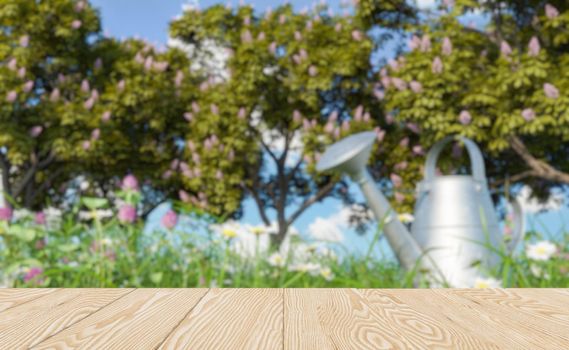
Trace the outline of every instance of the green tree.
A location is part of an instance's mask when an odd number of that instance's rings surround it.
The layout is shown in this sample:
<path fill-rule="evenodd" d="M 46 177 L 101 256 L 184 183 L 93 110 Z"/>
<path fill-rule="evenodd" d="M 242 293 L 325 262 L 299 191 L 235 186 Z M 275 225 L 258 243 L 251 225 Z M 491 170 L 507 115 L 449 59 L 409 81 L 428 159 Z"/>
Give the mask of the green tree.
<path fill-rule="evenodd" d="M 457 0 L 444 2 L 410 33 L 409 50 L 395 60 L 382 71 L 382 88 L 385 92 L 387 111 L 393 115 L 398 123 L 412 123 L 420 128 L 420 143 L 428 146 L 445 136 L 459 134 L 473 139 L 484 148 L 491 186 L 508 190 L 508 185 L 518 183 L 528 184 L 539 197 L 546 198 L 552 188 L 569 184 L 568 132 L 569 114 L 569 76 L 565 68 L 569 60 L 569 34 L 566 29 L 569 23 L 569 4 L 564 1 L 485 1 Z M 480 18 L 487 21 L 483 29 L 465 22 L 463 15 L 474 10 L 479 11 Z"/>
<path fill-rule="evenodd" d="M 385 39 L 384 35 L 372 36 L 374 27 L 394 27 L 412 11 L 401 2 L 361 1 L 354 14 L 334 15 L 323 5 L 316 6 L 312 12 L 295 13 L 289 4 L 259 15 L 248 5 L 234 9 L 218 5 L 205 10 L 191 9 L 171 24 L 171 35 L 190 55 L 193 62 L 205 61 L 201 69 L 218 77 L 220 83 L 205 87 L 206 102 L 195 101 L 192 113 L 191 130 L 198 139 L 191 140 L 192 148 L 185 158 L 192 168 L 220 169 L 223 174 L 244 172 L 232 181 L 214 184 L 220 187 L 219 196 L 223 186 L 236 186 L 255 201 L 261 218 L 266 225 L 277 222 L 273 242 L 278 245 L 282 242 L 293 222 L 313 204 L 331 196 L 351 201 L 346 184 L 336 176 L 316 174 L 314 166 L 326 145 L 353 132 L 372 129 L 378 122 L 385 126 L 374 83 L 371 56 Z M 234 128 L 239 130 L 220 144 L 247 150 L 231 156 L 212 150 L 211 139 L 223 128 Z M 220 66 L 212 67 L 211 60 L 225 54 Z M 204 179 L 185 181 L 192 186 L 202 186 Z M 217 102 L 216 114 L 208 106 Z M 203 134 L 196 136 L 195 128 L 203 129 Z M 378 129 L 378 137 L 382 138 L 386 131 Z M 196 156 L 202 163 L 192 162 Z"/>

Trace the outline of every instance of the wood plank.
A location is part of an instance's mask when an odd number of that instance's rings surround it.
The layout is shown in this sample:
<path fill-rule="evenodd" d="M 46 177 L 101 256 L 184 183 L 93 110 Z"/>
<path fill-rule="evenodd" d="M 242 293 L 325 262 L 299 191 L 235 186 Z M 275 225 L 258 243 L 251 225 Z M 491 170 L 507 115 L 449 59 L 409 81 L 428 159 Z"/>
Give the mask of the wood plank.
<path fill-rule="evenodd" d="M 455 302 L 437 293 L 433 290 L 421 290 L 418 294 L 417 290 L 407 289 L 398 289 L 396 290 L 382 290 L 382 292 L 395 297 L 419 312 L 426 314 L 440 322 L 449 324 L 458 331 L 468 334 L 488 343 L 493 343 L 503 349 L 532 349 L 539 348 L 539 342 L 535 342 L 534 335 L 521 333 L 514 329 L 508 329 L 501 319 L 480 311 L 475 304 L 460 302 Z"/>
<path fill-rule="evenodd" d="M 83 319 L 122 296 L 132 291 L 127 289 L 64 289 L 51 294 L 44 298 L 37 299 L 6 311 L 0 318 L 0 349 L 26 349 L 36 344 Z"/>
<path fill-rule="evenodd" d="M 437 312 L 436 306 L 429 312 L 420 312 L 414 309 L 397 297 L 397 292 L 391 293 L 384 290 L 376 290 L 369 289 L 359 291 L 365 298 L 371 307 L 373 307 L 384 320 L 394 326 L 397 331 L 398 336 L 408 340 L 414 348 L 461 349 L 500 349 L 497 345 L 487 339 L 483 339 L 477 334 L 471 332 L 467 332 L 455 326 L 455 323 L 446 319 L 436 319 L 430 316 L 433 312 Z"/>
<path fill-rule="evenodd" d="M 437 294 L 447 299 L 447 301 L 467 308 L 475 310 L 493 323 L 495 328 L 500 328 L 502 332 L 506 333 L 510 336 L 514 335 L 518 338 L 526 338 L 524 339 L 534 345 L 528 348 L 549 348 L 562 349 L 569 348 L 569 335 L 566 328 L 560 326 L 534 317 L 529 316 L 512 307 L 502 307 L 498 304 L 474 299 L 472 295 L 465 295 L 463 291 L 468 290 L 450 289 L 433 289 L 433 293 Z M 479 288 L 478 292 L 483 290 Z"/>
<path fill-rule="evenodd" d="M 33 300 L 49 294 L 54 292 L 58 289 L 52 288 L 19 288 L 15 289 L 11 288 L 0 288 L 0 313 L 5 310 Z"/>
<path fill-rule="evenodd" d="M 265 350 L 274 349 L 281 349 L 283 340 L 282 336 L 283 322 L 282 312 L 283 308 L 283 289 L 212 289 L 169 336 L 162 345 L 160 349 L 261 349 Z"/>
<path fill-rule="evenodd" d="M 156 348 L 206 293 L 208 289 L 137 289 L 99 311 L 33 347 L 33 349 L 124 349 L 149 349 Z"/>
<path fill-rule="evenodd" d="M 285 294 L 285 306 L 284 313 L 285 319 L 284 340 L 284 349 L 406 349 L 412 348 L 412 344 L 406 339 L 399 336 L 396 328 L 388 322 L 367 303 L 357 290 L 347 289 L 286 289 Z"/>

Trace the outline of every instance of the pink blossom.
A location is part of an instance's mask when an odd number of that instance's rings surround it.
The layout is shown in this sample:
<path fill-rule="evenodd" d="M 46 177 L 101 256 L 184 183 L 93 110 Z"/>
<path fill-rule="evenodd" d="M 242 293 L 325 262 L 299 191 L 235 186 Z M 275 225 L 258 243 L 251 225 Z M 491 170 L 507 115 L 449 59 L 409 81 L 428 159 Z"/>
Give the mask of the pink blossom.
<path fill-rule="evenodd" d="M 549 19 L 553 19 L 559 16 L 559 12 L 557 8 L 550 4 L 546 4 L 545 7 L 545 11 L 546 15 Z"/>
<path fill-rule="evenodd" d="M 74 29 L 78 29 L 82 26 L 82 22 L 79 20 L 74 20 L 71 25 L 72 28 Z"/>
<path fill-rule="evenodd" d="M 409 123 L 406 125 L 408 129 L 412 131 L 412 132 L 416 134 L 420 134 L 420 129 L 418 125 L 414 123 Z"/>
<path fill-rule="evenodd" d="M 450 38 L 446 37 L 443 39 L 442 50 L 442 54 L 446 56 L 448 56 L 452 54 L 453 47 Z"/>
<path fill-rule="evenodd" d="M 196 148 L 195 143 L 191 140 L 187 140 L 187 145 L 188 149 L 189 149 L 193 152 L 194 152 Z"/>
<path fill-rule="evenodd" d="M 307 21 L 306 26 L 307 31 L 311 31 L 313 29 L 313 25 L 312 21 L 308 20 L 310 21 Z"/>
<path fill-rule="evenodd" d="M 351 33 L 353 40 L 358 41 L 359 41 L 363 40 L 363 36 L 362 32 L 358 31 L 359 30 L 355 30 Z"/>
<path fill-rule="evenodd" d="M 432 65 L 432 71 L 434 74 L 438 74 L 442 73 L 443 69 L 443 64 L 441 59 L 438 56 L 433 60 Z"/>
<path fill-rule="evenodd" d="M 97 89 L 93 89 L 91 92 L 91 98 L 95 101 L 97 101 L 99 98 L 99 94 Z"/>
<path fill-rule="evenodd" d="M 13 58 L 9 61 L 8 65 L 7 65 L 10 70 L 15 71 L 17 68 L 17 60 L 16 58 Z"/>
<path fill-rule="evenodd" d="M 385 96 L 385 93 L 383 91 L 379 90 L 375 90 L 374 89 L 373 94 L 376 98 L 376 99 L 380 101 L 384 100 Z"/>
<path fill-rule="evenodd" d="M 39 267 L 32 267 L 32 268 L 28 270 L 28 272 L 24 275 L 23 280 L 26 284 L 27 283 L 33 280 L 38 276 L 39 276 L 43 273 L 43 269 Z"/>
<path fill-rule="evenodd" d="M 189 202 L 190 200 L 190 196 L 187 192 L 183 190 L 179 190 L 178 194 L 181 201 L 185 203 Z"/>
<path fill-rule="evenodd" d="M 99 56 L 95 61 L 94 65 L 94 69 L 96 70 L 100 70 L 103 66 L 103 62 L 101 58 Z"/>
<path fill-rule="evenodd" d="M 357 121 L 361 121 L 364 110 L 364 107 L 362 105 L 358 105 L 358 106 L 355 111 L 354 116 L 354 120 Z"/>
<path fill-rule="evenodd" d="M 0 207 L 0 221 L 11 221 L 13 215 L 13 211 L 11 207 L 7 206 L 3 207 Z"/>
<path fill-rule="evenodd" d="M 134 175 L 130 174 L 124 177 L 121 183 L 121 189 L 124 191 L 137 191 L 139 190 L 139 186 L 137 178 Z"/>
<path fill-rule="evenodd" d="M 126 83 L 124 79 L 120 80 L 117 84 L 117 90 L 120 92 L 124 91 Z"/>
<path fill-rule="evenodd" d="M 215 115 L 218 115 L 219 113 L 219 109 L 217 105 L 215 104 L 211 104 L 210 107 L 211 113 Z"/>
<path fill-rule="evenodd" d="M 414 35 L 413 35 L 409 41 L 408 44 L 410 51 L 413 51 L 417 49 L 421 46 L 421 40 L 418 36 Z"/>
<path fill-rule="evenodd" d="M 171 230 L 175 227 L 178 221 L 178 217 L 176 213 L 172 210 L 168 210 L 162 218 L 161 223 L 166 229 Z"/>
<path fill-rule="evenodd" d="M 398 90 L 403 91 L 407 89 L 407 83 L 402 79 L 395 77 L 394 76 L 391 80 L 393 84 Z"/>
<path fill-rule="evenodd" d="M 91 146 L 91 142 L 88 140 L 86 140 L 82 142 L 82 146 L 83 150 L 87 151 L 88 150 L 89 150 Z"/>
<path fill-rule="evenodd" d="M 293 112 L 293 121 L 296 123 L 300 123 L 301 119 L 302 121 L 302 116 L 301 112 L 295 109 Z"/>
<path fill-rule="evenodd" d="M 46 218 L 46 214 L 42 211 L 35 213 L 34 222 L 38 225 L 45 225 L 47 221 Z"/>
<path fill-rule="evenodd" d="M 350 130 L 350 121 L 348 120 L 344 120 L 342 123 L 341 127 L 344 132 L 346 132 Z"/>
<path fill-rule="evenodd" d="M 34 81 L 29 80 L 29 81 L 26 82 L 23 87 L 23 91 L 26 93 L 28 93 L 33 89 L 34 85 Z"/>
<path fill-rule="evenodd" d="M 221 170 L 217 170 L 215 175 L 216 179 L 221 181 L 221 179 L 222 181 L 224 176 L 223 173 Z"/>
<path fill-rule="evenodd" d="M 387 89 L 389 88 L 392 82 L 392 78 L 391 78 L 387 76 L 382 76 L 381 79 L 381 83 L 384 88 Z"/>
<path fill-rule="evenodd" d="M 266 35 L 265 32 L 260 32 L 257 37 L 257 40 L 260 41 L 264 41 L 266 39 Z"/>
<path fill-rule="evenodd" d="M 339 114 L 340 113 L 336 110 L 334 110 L 334 112 L 333 110 L 329 116 L 329 121 L 333 123 L 335 123 L 337 121 Z"/>
<path fill-rule="evenodd" d="M 161 73 L 166 71 L 169 65 L 169 63 L 165 61 L 157 61 L 153 63 L 152 67 L 154 70 L 155 71 Z"/>
<path fill-rule="evenodd" d="M 329 121 L 325 124 L 324 131 L 329 134 L 330 134 L 334 132 L 335 126 L 333 122 Z"/>
<path fill-rule="evenodd" d="M 90 89 L 90 85 L 88 81 L 85 79 L 83 79 L 81 85 L 81 91 L 85 93 L 89 93 Z"/>
<path fill-rule="evenodd" d="M 193 103 L 192 101 L 191 107 L 192 105 L 192 109 L 194 113 L 199 113 L 200 111 L 200 107 L 198 103 L 194 101 Z"/>
<path fill-rule="evenodd" d="M 426 52 L 430 50 L 431 48 L 431 41 L 429 35 L 424 34 L 421 40 L 420 46 L 420 50 L 423 52 Z"/>
<path fill-rule="evenodd" d="M 243 107 L 242 106 L 239 110 L 238 114 L 238 118 L 241 119 L 245 119 L 246 117 L 246 113 L 247 113 L 245 108 Z"/>
<path fill-rule="evenodd" d="M 308 58 L 308 54 L 306 50 L 305 49 L 301 49 L 299 52 L 299 54 L 302 60 L 306 60 Z"/>
<path fill-rule="evenodd" d="M 385 120 L 388 125 L 390 125 L 394 123 L 395 119 L 394 115 L 391 113 L 387 113 L 385 116 Z"/>
<path fill-rule="evenodd" d="M 235 153 L 233 149 L 230 149 L 229 153 L 228 154 L 228 159 L 229 161 L 233 161 L 235 158 Z"/>
<path fill-rule="evenodd" d="M 536 114 L 534 110 L 530 108 L 527 108 L 522 111 L 522 116 L 526 121 L 530 121 L 536 118 Z"/>
<path fill-rule="evenodd" d="M 144 64 L 145 60 L 145 59 L 141 52 L 137 52 L 137 53 L 134 58 L 135 62 L 137 62 L 139 64 Z"/>
<path fill-rule="evenodd" d="M 392 70 L 396 72 L 400 69 L 398 61 L 394 60 L 395 59 L 390 59 L 388 63 L 388 64 L 392 69 Z"/>
<path fill-rule="evenodd" d="M 334 28 L 335 28 L 335 30 L 336 32 L 340 32 L 342 29 L 342 25 L 341 23 L 337 23 Z"/>
<path fill-rule="evenodd" d="M 338 127 L 336 127 L 333 132 L 333 135 L 334 139 L 339 139 L 341 131 L 342 130 Z"/>
<path fill-rule="evenodd" d="M 401 177 L 398 175 L 394 173 L 393 173 L 391 174 L 390 175 L 390 179 L 392 182 L 394 187 L 397 188 L 401 186 L 403 181 Z"/>
<path fill-rule="evenodd" d="M 106 111 L 102 114 L 101 119 L 104 122 L 108 122 L 111 118 L 111 113 L 110 111 Z"/>
<path fill-rule="evenodd" d="M 394 165 L 394 170 L 399 171 L 406 169 L 408 166 L 408 162 L 404 161 L 403 161 Z"/>
<path fill-rule="evenodd" d="M 119 222 L 124 223 L 130 224 L 134 222 L 135 222 L 136 218 L 137 215 L 136 210 L 132 205 L 128 204 L 124 204 L 119 210 L 118 214 L 118 218 Z"/>
<path fill-rule="evenodd" d="M 84 1 L 81 1 L 77 2 L 77 3 L 75 7 L 75 12 L 77 12 L 78 13 L 83 11 L 86 6 L 86 3 Z"/>
<path fill-rule="evenodd" d="M 25 77 L 27 71 L 25 67 L 21 67 L 18 71 L 18 77 L 22 79 Z"/>
<path fill-rule="evenodd" d="M 283 14 L 282 13 L 279 17 L 279 24 L 283 24 L 286 23 L 286 16 Z"/>
<path fill-rule="evenodd" d="M 97 128 L 93 130 L 91 134 L 91 139 L 94 140 L 98 140 L 100 136 L 100 130 L 101 129 Z"/>
<path fill-rule="evenodd" d="M 182 84 L 184 77 L 184 73 L 182 71 L 178 70 L 175 77 L 175 85 L 176 87 L 180 87 Z"/>
<path fill-rule="evenodd" d="M 528 45 L 528 51 L 530 56 L 534 57 L 538 55 L 541 49 L 539 41 L 537 37 L 535 36 L 533 36 L 530 41 Z"/>
<path fill-rule="evenodd" d="M 84 108 L 88 110 L 92 109 L 95 103 L 95 101 L 92 97 L 88 99 L 84 102 Z"/>
<path fill-rule="evenodd" d="M 408 147 L 409 143 L 409 139 L 410 138 L 406 137 L 404 138 L 400 141 L 399 146 L 404 148 Z"/>
<path fill-rule="evenodd" d="M 241 41 L 244 43 L 250 43 L 253 41 L 251 33 L 248 29 L 245 29 L 241 34 Z"/>
<path fill-rule="evenodd" d="M 277 47 L 277 43 L 275 42 L 271 42 L 271 44 L 269 46 L 269 51 L 274 55 L 276 52 Z"/>
<path fill-rule="evenodd" d="M 309 131 L 311 128 L 311 124 L 309 120 L 304 118 L 302 119 L 303 129 L 305 131 Z"/>
<path fill-rule="evenodd" d="M 57 102 L 59 100 L 60 96 L 60 92 L 59 88 L 56 88 L 51 92 L 50 97 L 50 101 L 53 102 Z"/>
<path fill-rule="evenodd" d="M 10 103 L 12 103 L 17 100 L 18 95 L 16 91 L 12 90 L 13 91 L 9 91 L 6 96 L 6 101 Z"/>
<path fill-rule="evenodd" d="M 212 149 L 212 144 L 209 138 L 207 139 L 205 139 L 203 144 L 204 148 L 208 151 Z"/>
<path fill-rule="evenodd" d="M 43 131 L 43 127 L 41 125 L 37 125 L 33 127 L 29 130 L 29 135 L 34 138 L 38 137 Z"/>
<path fill-rule="evenodd" d="M 459 119 L 460 123 L 464 125 L 468 125 L 471 123 L 472 119 L 471 113 L 466 110 L 462 110 L 459 115 Z"/>
<path fill-rule="evenodd" d="M 512 54 L 512 50 L 510 46 L 506 41 L 502 41 L 501 44 L 500 48 L 501 54 L 506 57 L 507 57 Z"/>
<path fill-rule="evenodd" d="M 294 36 L 295 40 L 297 41 L 301 41 L 303 37 L 302 38 L 302 34 L 298 31 L 295 31 Z"/>
<path fill-rule="evenodd" d="M 243 22 L 245 26 L 249 26 L 251 24 L 251 20 L 250 16 L 246 16 L 243 21 Z"/>
<path fill-rule="evenodd" d="M 19 41 L 20 45 L 20 46 L 25 48 L 28 47 L 29 43 L 29 37 L 28 35 L 25 35 L 21 36 Z"/>
<path fill-rule="evenodd" d="M 188 120 L 186 121 L 190 122 L 192 121 L 194 116 L 193 115 L 191 112 L 185 112 L 183 115 L 185 120 Z"/>
<path fill-rule="evenodd" d="M 414 80 L 410 82 L 409 85 L 411 89 L 414 93 L 421 93 L 422 91 L 422 84 L 419 82 Z"/>
<path fill-rule="evenodd" d="M 545 83 L 543 86 L 544 92 L 547 97 L 553 99 L 557 99 L 559 96 L 559 90 L 553 85 L 549 83 Z"/>
<path fill-rule="evenodd" d="M 363 116 L 363 121 L 367 123 L 368 122 L 371 120 L 371 116 L 369 112 L 365 112 Z"/>
<path fill-rule="evenodd" d="M 424 154 L 424 150 L 422 146 L 420 145 L 415 145 L 414 147 L 413 145 L 412 152 L 416 155 L 422 155 Z"/>
<path fill-rule="evenodd" d="M 150 56 L 145 59 L 144 66 L 145 71 L 149 71 L 153 68 L 154 62 L 154 61 L 153 57 Z"/>
<path fill-rule="evenodd" d="M 395 192 L 394 196 L 397 203 L 401 203 L 405 200 L 405 196 L 401 193 L 399 192 Z"/>

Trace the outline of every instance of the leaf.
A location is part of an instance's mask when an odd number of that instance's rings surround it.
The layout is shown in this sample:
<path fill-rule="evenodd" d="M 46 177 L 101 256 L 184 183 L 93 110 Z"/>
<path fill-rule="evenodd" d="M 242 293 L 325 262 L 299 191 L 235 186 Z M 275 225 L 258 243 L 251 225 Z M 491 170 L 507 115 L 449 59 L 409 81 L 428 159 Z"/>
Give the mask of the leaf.
<path fill-rule="evenodd" d="M 92 210 L 95 210 L 104 207 L 108 204 L 108 200 L 103 198 L 83 197 L 81 200 L 84 205 L 88 208 Z"/>
<path fill-rule="evenodd" d="M 163 272 L 155 272 L 157 273 L 153 273 L 150 275 L 150 279 L 153 283 L 158 285 L 161 281 L 163 277 Z"/>
<path fill-rule="evenodd" d="M 71 244 L 67 244 L 59 245 L 58 249 L 63 252 L 68 253 L 73 251 L 79 248 L 79 246 L 78 244 L 70 243 Z"/>

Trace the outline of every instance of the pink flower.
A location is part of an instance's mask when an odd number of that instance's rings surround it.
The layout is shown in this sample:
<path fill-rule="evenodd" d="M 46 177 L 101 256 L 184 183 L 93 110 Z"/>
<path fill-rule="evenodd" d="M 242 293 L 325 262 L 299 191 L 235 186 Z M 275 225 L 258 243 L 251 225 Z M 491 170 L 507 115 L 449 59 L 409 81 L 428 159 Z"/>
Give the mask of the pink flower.
<path fill-rule="evenodd" d="M 39 125 L 32 127 L 29 131 L 29 135 L 33 138 L 35 138 L 39 136 L 43 131 L 43 127 Z"/>
<path fill-rule="evenodd" d="M 119 222 L 131 224 L 132 223 L 136 220 L 136 210 L 133 206 L 129 204 L 124 204 L 119 210 L 118 214 L 118 218 Z"/>
<path fill-rule="evenodd" d="M 409 41 L 408 45 L 411 52 L 417 49 L 421 46 L 421 40 L 418 36 L 414 35 L 413 35 Z"/>
<path fill-rule="evenodd" d="M 545 11 L 546 15 L 549 19 L 553 19 L 559 16 L 559 11 L 554 6 L 550 4 L 546 4 L 545 7 Z"/>
<path fill-rule="evenodd" d="M 393 84 L 398 90 L 403 91 L 407 89 L 407 83 L 402 79 L 395 77 L 391 79 L 391 80 Z"/>
<path fill-rule="evenodd" d="M 43 269 L 39 267 L 34 267 L 30 269 L 29 269 L 27 273 L 24 275 L 23 280 L 26 284 L 27 283 L 33 280 L 38 276 L 39 276 L 43 273 Z"/>
<path fill-rule="evenodd" d="M 28 93 L 33 89 L 34 85 L 34 81 L 32 81 L 30 80 L 25 83 L 23 87 L 23 91 L 26 93 Z"/>
<path fill-rule="evenodd" d="M 148 72 L 149 71 L 153 68 L 154 64 L 154 60 L 153 57 L 150 56 L 146 58 L 144 64 L 144 70 Z"/>
<path fill-rule="evenodd" d="M 527 108 L 522 111 L 522 116 L 526 121 L 530 121 L 534 119 L 535 119 L 536 115 L 534 110 L 530 108 Z"/>
<path fill-rule="evenodd" d="M 443 40 L 442 49 L 442 54 L 446 56 L 448 56 L 452 54 L 453 47 L 452 44 L 451 40 L 447 37 L 446 36 Z"/>
<path fill-rule="evenodd" d="M 335 30 L 336 32 L 340 32 L 342 29 L 342 25 L 341 23 L 337 23 L 334 28 L 335 28 Z"/>
<path fill-rule="evenodd" d="M 309 75 L 313 77 L 317 75 L 318 74 L 318 70 L 317 67 L 313 66 L 310 66 L 308 72 L 309 70 Z"/>
<path fill-rule="evenodd" d="M 442 73 L 443 69 L 443 64 L 441 59 L 438 56 L 433 60 L 432 65 L 432 71 L 434 74 L 438 74 Z"/>
<path fill-rule="evenodd" d="M 111 118 L 111 113 L 110 111 L 106 111 L 102 114 L 101 119 L 104 122 L 108 122 Z"/>
<path fill-rule="evenodd" d="M 252 23 L 251 22 L 250 16 L 246 16 L 243 21 L 244 25 L 248 26 Z"/>
<path fill-rule="evenodd" d="M 94 140 L 98 140 L 100 136 L 100 130 L 101 129 L 97 128 L 93 130 L 91 134 L 91 139 Z"/>
<path fill-rule="evenodd" d="M 91 142 L 89 140 L 85 140 L 84 142 L 83 140 L 82 146 L 83 150 L 87 151 L 88 150 L 89 150 L 91 146 Z"/>
<path fill-rule="evenodd" d="M 459 119 L 460 123 L 464 125 L 468 125 L 471 123 L 472 119 L 472 117 L 470 113 L 466 110 L 462 110 L 459 115 Z"/>
<path fill-rule="evenodd" d="M 18 70 L 18 77 L 22 79 L 25 77 L 26 73 L 26 69 L 27 68 L 23 67 Z"/>
<path fill-rule="evenodd" d="M 161 73 L 166 71 L 169 65 L 169 63 L 164 61 L 158 61 L 153 63 L 152 68 L 157 72 Z"/>
<path fill-rule="evenodd" d="M 82 22 L 79 20 L 74 20 L 71 25 L 72 28 L 74 29 L 78 29 L 82 26 Z"/>
<path fill-rule="evenodd" d="M 121 189 L 124 191 L 138 191 L 139 189 L 139 184 L 137 179 L 134 175 L 130 174 L 124 177 L 121 184 Z"/>
<path fill-rule="evenodd" d="M 395 119 L 395 118 L 392 113 L 387 113 L 385 116 L 385 120 L 388 125 L 390 125 L 394 123 Z"/>
<path fill-rule="evenodd" d="M 95 100 L 91 97 L 85 101 L 84 104 L 83 103 L 85 109 L 90 110 L 94 106 L 95 102 Z"/>
<path fill-rule="evenodd" d="M 385 96 L 385 93 L 383 91 L 379 90 L 375 90 L 374 89 L 373 94 L 376 98 L 377 99 L 380 101 L 384 100 Z"/>
<path fill-rule="evenodd" d="M 6 101 L 10 103 L 12 103 L 17 100 L 18 95 L 16 91 L 12 90 L 11 92 L 10 90 L 6 96 Z"/>
<path fill-rule="evenodd" d="M 424 154 L 424 150 L 422 146 L 420 145 L 415 145 L 414 147 L 413 145 L 412 152 L 416 155 L 422 155 Z"/>
<path fill-rule="evenodd" d="M 246 113 L 247 113 L 245 108 L 243 107 L 242 106 L 239 110 L 238 114 L 238 118 L 241 119 L 245 119 L 246 117 Z"/>
<path fill-rule="evenodd" d="M 363 35 L 360 31 L 356 30 L 355 30 L 351 33 L 353 40 L 358 41 L 364 40 L 363 39 Z"/>
<path fill-rule="evenodd" d="M 350 122 L 349 120 L 345 120 L 343 121 L 341 126 L 342 130 L 346 132 L 350 130 Z"/>
<path fill-rule="evenodd" d="M 46 220 L 46 216 L 44 212 L 42 211 L 35 213 L 34 222 L 38 225 L 45 225 L 47 221 Z"/>
<path fill-rule="evenodd" d="M 218 115 L 219 113 L 219 109 L 217 105 L 215 104 L 211 104 L 210 107 L 211 113 L 215 115 Z"/>
<path fill-rule="evenodd" d="M 408 129 L 412 131 L 412 132 L 416 134 L 420 134 L 420 129 L 418 125 L 414 123 L 409 123 L 406 125 Z"/>
<path fill-rule="evenodd" d="M 86 6 L 86 3 L 84 1 L 81 1 L 77 2 L 77 3 L 75 7 L 75 12 L 77 12 L 78 13 L 83 11 Z"/>
<path fill-rule="evenodd" d="M 100 70 L 103 66 L 103 62 L 101 58 L 100 57 L 96 59 L 94 65 L 94 69 L 96 70 Z"/>
<path fill-rule="evenodd" d="M 85 79 L 84 79 L 81 84 L 81 91 L 85 93 L 89 93 L 90 89 L 90 85 L 88 81 Z"/>
<path fill-rule="evenodd" d="M 549 98 L 553 99 L 557 99 L 559 96 L 559 92 L 557 88 L 553 85 L 549 83 L 545 83 L 543 87 L 545 95 Z"/>
<path fill-rule="evenodd" d="M 506 57 L 507 57 L 512 54 L 512 50 L 510 46 L 506 41 L 502 41 L 500 48 L 501 54 Z"/>
<path fill-rule="evenodd" d="M 244 43 L 250 43 L 253 41 L 251 33 L 248 29 L 245 29 L 241 34 L 241 41 Z"/>
<path fill-rule="evenodd" d="M 125 87 L 126 84 L 124 79 L 122 80 L 120 80 L 117 84 L 117 90 L 120 92 L 124 91 Z"/>
<path fill-rule="evenodd" d="M 176 213 L 172 210 L 168 210 L 162 218 L 161 223 L 166 229 L 171 230 L 175 227 L 178 221 L 178 217 Z"/>
<path fill-rule="evenodd" d="M 46 244 L 46 240 L 44 239 L 39 239 L 35 244 L 35 249 L 39 250 L 43 250 L 45 248 Z"/>
<path fill-rule="evenodd" d="M 394 165 L 394 170 L 400 171 L 406 169 L 408 166 L 408 162 L 404 161 L 403 161 Z"/>
<path fill-rule="evenodd" d="M 183 190 L 179 190 L 178 194 L 181 201 L 185 203 L 188 203 L 190 200 L 190 196 L 187 192 Z"/>
<path fill-rule="evenodd" d="M 286 16 L 283 14 L 282 13 L 279 17 L 279 24 L 283 24 L 286 23 Z"/>
<path fill-rule="evenodd" d="M 257 35 L 257 40 L 260 41 L 264 41 L 266 38 L 266 34 L 264 32 L 260 32 L 258 36 Z"/>
<path fill-rule="evenodd" d="M 326 133 L 330 134 L 334 132 L 335 126 L 333 122 L 328 121 L 325 125 L 324 130 Z"/>
<path fill-rule="evenodd" d="M 50 101 L 53 102 L 57 102 L 59 100 L 60 96 L 60 92 L 59 88 L 56 88 L 51 92 L 50 97 Z"/>
<path fill-rule="evenodd" d="M 356 121 L 360 121 L 362 117 L 364 111 L 364 107 L 362 105 L 358 105 L 358 106 L 355 111 L 354 116 L 354 120 Z"/>
<path fill-rule="evenodd" d="M 333 110 L 329 116 L 328 120 L 333 123 L 334 123 L 338 120 L 339 112 L 337 110 Z"/>
<path fill-rule="evenodd" d="M 11 221 L 13 215 L 13 211 L 11 207 L 7 206 L 5 207 L 0 207 L 0 221 Z"/>
<path fill-rule="evenodd" d="M 410 82 L 409 85 L 411 89 L 414 93 L 421 93 L 422 91 L 422 85 L 421 83 L 414 80 Z"/>
<path fill-rule="evenodd" d="M 367 123 L 368 122 L 371 120 L 371 116 L 369 112 L 365 112 L 363 116 L 363 121 Z"/>
<path fill-rule="evenodd" d="M 300 123 L 302 119 L 302 115 L 301 112 L 295 109 L 293 112 L 293 121 L 296 123 Z"/>
<path fill-rule="evenodd" d="M 29 36 L 27 35 L 23 35 L 22 37 L 21 35 L 19 42 L 21 47 L 28 47 L 29 43 Z"/>
<path fill-rule="evenodd" d="M 407 148 L 409 144 L 409 139 L 410 138 L 406 137 L 404 138 L 400 141 L 399 146 L 403 148 Z"/>
<path fill-rule="evenodd" d="M 182 84 L 184 77 L 184 73 L 182 71 L 178 70 L 175 77 L 175 85 L 176 87 L 180 87 Z"/>
<path fill-rule="evenodd" d="M 192 109 L 194 113 L 199 113 L 200 111 L 200 107 L 198 103 L 194 101 L 193 103 L 192 101 L 191 107 L 192 105 Z"/>
<path fill-rule="evenodd" d="M 429 36 L 425 34 L 422 38 L 421 41 L 420 45 L 420 49 L 422 52 L 426 52 L 430 50 L 431 48 L 431 41 Z"/>
<path fill-rule="evenodd" d="M 221 179 L 222 181 L 224 176 L 222 171 L 221 170 L 217 170 L 216 173 L 215 178 L 216 176 L 216 179 L 221 181 Z"/>
<path fill-rule="evenodd" d="M 401 186 L 403 181 L 401 177 L 398 175 L 394 173 L 393 173 L 391 174 L 390 175 L 390 179 L 392 182 L 394 187 L 397 188 Z"/>
<path fill-rule="evenodd" d="M 276 52 L 277 47 L 277 43 L 276 42 L 272 42 L 269 46 L 269 51 L 274 55 Z"/>
<path fill-rule="evenodd" d="M 185 112 L 183 116 L 185 117 L 183 118 L 189 122 L 191 122 L 193 119 L 193 114 L 190 112 Z"/>
<path fill-rule="evenodd" d="M 17 60 L 16 58 L 13 58 L 9 61 L 8 65 L 7 65 L 10 70 L 15 71 L 17 68 Z"/>
<path fill-rule="evenodd" d="M 382 76 L 381 79 L 381 85 L 386 89 L 388 89 L 390 86 L 392 82 L 392 79 L 390 77 L 386 76 Z"/>
<path fill-rule="evenodd" d="M 538 55 L 541 49 L 539 41 L 537 37 L 533 36 L 530 41 L 528 45 L 528 51 L 530 56 L 534 57 Z"/>
<path fill-rule="evenodd" d="M 302 39 L 302 35 L 299 31 L 295 31 L 294 36 L 295 40 L 297 41 L 301 41 Z"/>
<path fill-rule="evenodd" d="M 401 193 L 399 192 L 395 192 L 394 196 L 397 203 L 401 203 L 405 200 L 405 196 Z"/>

